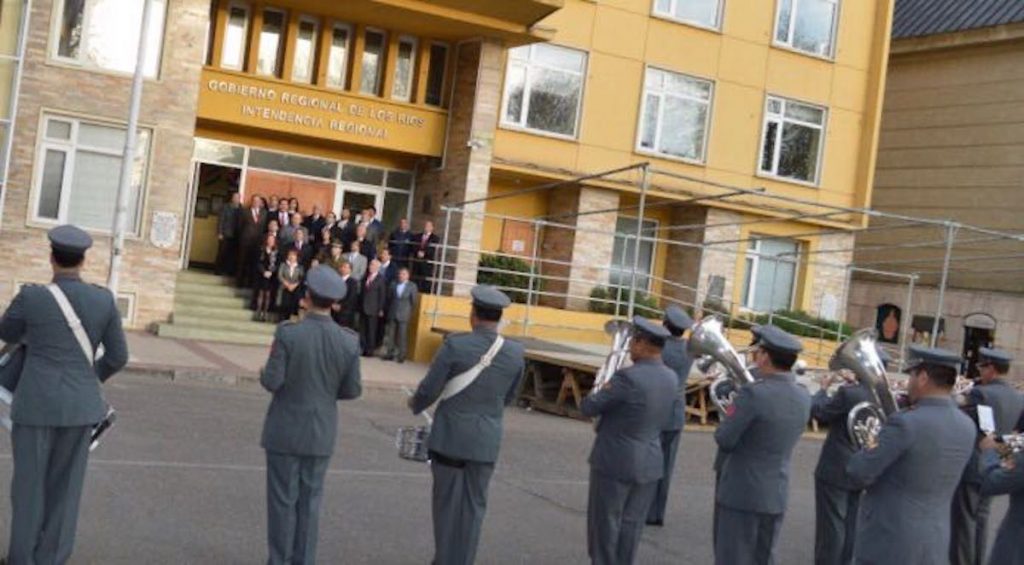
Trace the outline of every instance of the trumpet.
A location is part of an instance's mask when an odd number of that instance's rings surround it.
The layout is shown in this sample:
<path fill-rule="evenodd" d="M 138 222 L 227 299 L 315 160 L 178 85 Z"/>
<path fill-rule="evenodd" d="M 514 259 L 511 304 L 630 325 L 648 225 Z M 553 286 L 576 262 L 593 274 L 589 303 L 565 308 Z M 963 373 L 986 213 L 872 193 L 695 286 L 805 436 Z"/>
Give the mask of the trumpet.
<path fill-rule="evenodd" d="M 620 369 L 629 355 L 629 351 L 633 336 L 633 324 L 625 320 L 609 320 L 604 327 L 604 332 L 612 337 L 612 349 L 602 365 L 596 372 L 594 382 L 589 394 L 594 394 L 598 391 L 607 383 L 614 373 Z"/>
<path fill-rule="evenodd" d="M 709 387 L 709 395 L 716 406 L 724 415 L 731 406 L 740 387 L 748 385 L 755 381 L 741 356 L 725 337 L 722 331 L 722 322 L 717 316 L 709 316 L 700 321 L 692 329 L 687 348 L 693 358 L 705 356 L 721 364 L 725 370 L 725 374 L 715 379 Z M 710 363 L 703 363 L 702 367 L 710 368 Z"/>

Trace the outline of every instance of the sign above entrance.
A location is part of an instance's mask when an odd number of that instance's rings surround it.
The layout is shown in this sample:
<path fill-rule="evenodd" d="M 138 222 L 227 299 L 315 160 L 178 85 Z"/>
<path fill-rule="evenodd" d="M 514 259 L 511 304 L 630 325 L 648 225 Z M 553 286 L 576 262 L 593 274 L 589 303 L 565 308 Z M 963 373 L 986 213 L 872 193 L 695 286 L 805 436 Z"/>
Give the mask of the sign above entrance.
<path fill-rule="evenodd" d="M 200 119 L 286 133 L 430 156 L 441 156 L 447 113 L 437 109 L 394 103 L 381 99 L 371 99 L 350 94 L 263 80 L 247 75 L 204 68 L 197 115 Z"/>

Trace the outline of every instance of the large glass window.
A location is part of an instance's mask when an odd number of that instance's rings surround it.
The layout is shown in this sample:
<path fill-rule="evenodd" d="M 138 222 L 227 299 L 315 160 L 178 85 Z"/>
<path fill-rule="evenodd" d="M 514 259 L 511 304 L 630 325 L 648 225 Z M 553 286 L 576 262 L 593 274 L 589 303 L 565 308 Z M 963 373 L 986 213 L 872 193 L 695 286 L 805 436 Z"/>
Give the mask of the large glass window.
<path fill-rule="evenodd" d="M 57 223 L 73 223 L 89 229 L 108 231 L 112 229 L 126 129 L 69 118 L 48 116 L 45 120 L 44 133 L 37 158 L 35 219 Z M 150 130 L 140 128 L 130 189 L 127 225 L 129 232 L 137 233 L 140 215 L 150 136 Z"/>
<path fill-rule="evenodd" d="M 221 66 L 228 69 L 241 70 L 244 66 L 248 51 L 248 39 L 249 13 L 247 6 L 234 4 L 229 7 L 227 24 L 224 39 L 222 43 Z"/>
<path fill-rule="evenodd" d="M 58 11 L 56 19 L 58 28 L 55 57 L 62 60 L 100 69 L 133 74 L 136 64 L 142 19 L 143 3 L 136 0 L 57 0 Z M 165 17 L 167 9 L 166 0 L 153 0 L 149 20 L 144 68 L 145 76 L 152 78 L 158 76 L 161 57 Z"/>
<path fill-rule="evenodd" d="M 619 216 L 616 222 L 612 261 L 610 266 L 609 281 L 609 286 L 629 288 L 631 284 L 634 254 L 636 247 L 636 234 L 638 218 Z M 650 288 L 655 246 L 654 241 L 642 239 L 640 245 L 640 257 L 637 269 L 637 288 L 644 289 Z M 654 220 L 644 220 L 643 226 L 645 238 L 650 236 L 657 227 L 658 223 Z"/>
<path fill-rule="evenodd" d="M 744 283 L 743 306 L 749 309 L 761 312 L 766 312 L 790 309 L 793 301 L 796 269 L 795 261 L 799 250 L 799 243 L 795 240 L 775 238 L 754 238 L 748 244 L 748 251 L 745 261 L 746 265 Z"/>
<path fill-rule="evenodd" d="M 826 116 L 826 109 L 782 98 L 768 96 L 766 103 L 765 120 L 762 144 L 760 170 L 770 175 L 812 183 L 817 182 Z"/>
<path fill-rule="evenodd" d="M 318 24 L 315 19 L 304 17 L 299 20 L 296 39 L 295 50 L 291 79 L 297 82 L 312 83 L 318 42 Z"/>
<path fill-rule="evenodd" d="M 833 53 L 839 0 L 779 0 L 775 36 L 776 42 L 801 51 L 824 57 L 831 57 Z"/>
<path fill-rule="evenodd" d="M 307 176 L 333 179 L 337 177 L 337 162 L 258 149 L 251 149 L 249 155 L 248 166 L 275 171 L 298 174 Z"/>
<path fill-rule="evenodd" d="M 343 89 L 347 88 L 347 75 L 349 55 L 349 49 L 350 27 L 335 24 L 332 30 L 332 39 L 328 58 L 327 79 L 327 86 L 332 88 Z"/>
<path fill-rule="evenodd" d="M 720 10 L 721 0 L 654 0 L 654 13 L 659 15 L 683 22 L 716 29 L 720 27 Z"/>
<path fill-rule="evenodd" d="M 447 45 L 439 43 L 432 43 L 430 49 L 430 54 L 427 78 L 426 93 L 424 103 L 437 106 L 443 105 L 443 91 L 447 66 L 448 49 Z"/>
<path fill-rule="evenodd" d="M 260 32 L 256 72 L 261 75 L 279 77 L 281 76 L 281 66 L 284 31 L 287 16 L 281 11 L 272 9 L 264 9 L 262 25 Z"/>
<path fill-rule="evenodd" d="M 510 50 L 506 79 L 505 96 L 502 118 L 503 124 L 572 137 L 576 137 L 579 111 L 582 95 L 587 54 L 578 50 L 547 44 L 536 44 Z"/>
<path fill-rule="evenodd" d="M 713 84 L 708 81 L 672 72 L 649 68 L 646 73 L 644 102 L 641 120 L 639 146 L 641 150 L 650 151 L 670 156 L 700 161 L 704 160 L 706 132 L 713 89 Z"/>
<path fill-rule="evenodd" d="M 412 97 L 412 89 L 415 64 L 417 43 L 415 38 L 404 36 L 399 39 L 394 72 L 394 77 L 391 95 L 392 98 L 403 101 L 410 101 Z"/>
<path fill-rule="evenodd" d="M 371 95 L 379 95 L 381 79 L 384 63 L 384 54 L 386 43 L 386 36 L 383 32 L 372 30 L 367 30 L 365 36 L 365 42 L 361 68 L 360 92 Z"/>

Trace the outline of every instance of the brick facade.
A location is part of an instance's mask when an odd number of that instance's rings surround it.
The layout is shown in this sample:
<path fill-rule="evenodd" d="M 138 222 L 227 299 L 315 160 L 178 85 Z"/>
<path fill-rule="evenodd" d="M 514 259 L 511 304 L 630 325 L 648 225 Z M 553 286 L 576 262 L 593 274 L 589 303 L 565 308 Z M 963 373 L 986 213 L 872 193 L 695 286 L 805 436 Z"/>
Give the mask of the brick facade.
<path fill-rule="evenodd" d="M 121 280 L 121 293 L 135 295 L 135 315 L 131 325 L 141 328 L 168 318 L 172 309 L 175 280 L 182 251 L 195 115 L 204 39 L 208 23 L 209 3 L 205 0 L 169 0 L 166 20 L 160 78 L 145 81 L 140 126 L 153 129 L 139 234 L 127 240 Z M 48 281 L 50 274 L 46 230 L 51 226 L 31 221 L 33 211 L 29 209 L 34 176 L 39 128 L 43 113 L 60 114 L 123 124 L 127 121 L 131 76 L 74 67 L 48 60 L 54 0 L 37 0 L 32 6 L 14 142 L 0 240 L 0 264 L 17 265 L 0 278 L 0 300 L 7 303 L 19 283 Z M 153 213 L 170 212 L 179 218 L 175 244 L 168 250 L 150 245 L 149 234 Z M 87 259 L 85 278 L 93 282 L 105 282 L 110 256 L 110 236 L 95 233 L 96 244 Z"/>

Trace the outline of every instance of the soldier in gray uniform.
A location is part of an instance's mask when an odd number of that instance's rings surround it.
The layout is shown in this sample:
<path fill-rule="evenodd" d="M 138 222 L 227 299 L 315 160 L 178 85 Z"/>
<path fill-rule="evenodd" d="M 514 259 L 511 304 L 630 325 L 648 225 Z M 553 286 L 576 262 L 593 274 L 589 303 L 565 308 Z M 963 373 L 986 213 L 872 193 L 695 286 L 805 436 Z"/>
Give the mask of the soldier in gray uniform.
<path fill-rule="evenodd" d="M 867 489 L 862 496 L 854 552 L 854 563 L 937 564 L 947 561 L 950 523 L 946 512 L 960 478 L 974 448 L 976 429 L 972 421 L 958 409 L 950 395 L 961 362 L 958 355 L 944 350 L 911 346 L 908 389 L 913 408 L 889 415 L 875 444 L 857 452 L 849 460 L 846 471 L 855 485 Z"/>
<path fill-rule="evenodd" d="M 981 477 L 977 450 L 968 465 L 954 495 L 951 510 L 950 564 L 955 565 L 981 565 L 984 561 L 988 519 L 991 501 L 989 497 L 981 495 Z M 982 405 L 991 407 L 995 426 L 995 434 L 1002 435 L 1012 432 L 1024 407 L 1024 397 L 1002 378 L 1009 372 L 1012 357 L 1004 351 L 981 347 L 978 360 L 979 380 L 960 401 L 962 407 L 968 415 L 977 418 L 977 406 Z"/>
<path fill-rule="evenodd" d="M 331 305 L 345 297 L 346 285 L 337 272 L 325 265 L 311 269 L 306 281 L 308 313 L 301 322 L 280 324 L 277 328 L 271 352 L 260 378 L 262 386 L 273 394 L 264 423 L 261 445 L 267 453 L 268 564 L 312 564 L 316 562 L 319 510 L 323 492 L 323 481 L 334 449 L 338 422 L 337 400 L 357 399 L 361 394 L 360 353 L 359 339 L 355 333 L 334 323 L 330 315 Z"/>
<path fill-rule="evenodd" d="M 987 437 L 982 440 L 981 473 L 982 478 L 981 494 L 986 497 L 1006 494 L 1010 495 L 1009 507 L 999 528 L 988 561 L 989 565 L 1024 565 L 1024 545 L 1021 541 L 1024 536 L 1024 452 L 1011 454 L 1004 462 L 996 451 L 997 444 L 992 437 Z"/>
<path fill-rule="evenodd" d="M 811 401 L 808 391 L 797 383 L 791 370 L 803 346 L 795 337 L 772 325 L 756 327 L 753 357 L 761 380 L 740 389 L 730 410 L 716 431 L 715 439 L 720 449 L 726 453 L 716 493 L 717 517 L 715 544 L 715 563 L 721 565 L 770 564 L 775 562 L 774 549 L 779 535 L 788 497 L 788 483 L 791 455 L 809 420 Z"/>
<path fill-rule="evenodd" d="M 661 434 L 672 415 L 677 384 L 676 374 L 662 362 L 662 350 L 671 333 L 663 327 L 638 316 L 633 319 L 634 332 L 630 347 L 632 366 L 619 370 L 607 380 L 602 388 L 584 399 L 579 408 L 584 415 L 600 418 L 596 429 L 597 433 L 589 459 L 590 471 L 587 523 L 588 553 L 594 565 L 631 565 L 634 561 L 646 516 L 664 471 L 664 457 L 661 444 Z"/>
<path fill-rule="evenodd" d="M 846 467 L 850 457 L 858 450 L 850 438 L 847 423 L 850 410 L 859 403 L 869 401 L 871 396 L 866 387 L 855 380 L 843 384 L 830 396 L 828 392 L 833 382 L 833 373 L 824 375 L 820 383 L 821 388 L 812 398 L 811 416 L 820 423 L 828 425 L 829 430 L 823 445 L 815 472 L 815 499 L 816 519 L 815 542 L 815 565 L 845 565 L 851 563 L 855 538 L 857 517 L 861 491 L 846 474 Z M 888 361 L 888 357 L 880 348 L 878 352 L 884 363 Z"/>
<path fill-rule="evenodd" d="M 12 565 L 66 563 L 72 552 L 92 427 L 104 419 L 108 409 L 99 386 L 127 364 L 128 351 L 114 297 L 107 289 L 82 282 L 81 276 L 86 250 L 93 244 L 90 236 L 79 228 L 67 225 L 50 230 L 52 277 L 81 322 L 93 355 L 101 343 L 106 353 L 95 362 L 87 357 L 55 298 L 45 286 L 29 285 L 22 288 L 0 320 L 0 341 L 26 344 L 24 367 L 17 382 L 3 383 L 15 393 L 10 415 L 14 425 L 11 436 L 14 465 L 11 493 L 12 513 L 9 560 Z"/>
<path fill-rule="evenodd" d="M 471 332 L 449 335 L 435 356 L 428 372 L 409 401 L 411 412 L 418 414 L 439 400 L 428 442 L 433 479 L 432 510 L 435 546 L 434 563 L 438 565 L 468 565 L 474 562 L 486 508 L 488 486 L 500 448 L 504 407 L 514 402 L 525 364 L 523 347 L 519 343 L 505 340 L 496 350 L 498 327 L 503 311 L 511 302 L 507 296 L 493 287 L 481 285 L 472 288 Z M 456 390 L 458 383 L 468 380 L 461 375 L 479 370 L 464 388 Z"/>
<path fill-rule="evenodd" d="M 693 361 L 687 350 L 687 342 L 683 337 L 684 333 L 693 326 L 693 321 L 679 306 L 671 305 L 666 310 L 663 325 L 671 335 L 666 339 L 662 354 L 663 363 L 675 373 L 677 380 L 677 386 L 671 418 L 667 426 L 661 433 L 661 443 L 664 461 L 663 477 L 659 480 L 656 493 L 648 512 L 646 521 L 648 525 L 663 526 L 665 510 L 681 433 L 684 427 L 686 417 L 685 410 L 685 391 Z"/>

